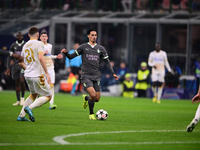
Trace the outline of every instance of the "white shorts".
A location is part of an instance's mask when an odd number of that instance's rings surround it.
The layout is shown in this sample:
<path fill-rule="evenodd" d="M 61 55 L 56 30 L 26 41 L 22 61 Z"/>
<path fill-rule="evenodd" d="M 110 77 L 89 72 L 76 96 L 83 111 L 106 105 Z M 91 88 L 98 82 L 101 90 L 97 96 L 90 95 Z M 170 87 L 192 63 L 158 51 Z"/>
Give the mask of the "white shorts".
<path fill-rule="evenodd" d="M 55 72 L 53 67 L 52 69 L 48 69 L 48 72 L 51 79 L 51 83 L 55 84 L 53 83 L 55 83 Z"/>
<path fill-rule="evenodd" d="M 153 83 L 154 82 L 158 81 L 164 83 L 165 81 L 165 73 L 163 72 L 159 73 L 152 73 L 151 78 Z"/>
<path fill-rule="evenodd" d="M 38 77 L 25 77 L 25 79 L 29 88 L 31 94 L 39 94 L 43 96 L 48 96 L 52 95 L 50 86 L 47 82 L 47 81 L 44 76 L 45 75 L 42 75 Z"/>

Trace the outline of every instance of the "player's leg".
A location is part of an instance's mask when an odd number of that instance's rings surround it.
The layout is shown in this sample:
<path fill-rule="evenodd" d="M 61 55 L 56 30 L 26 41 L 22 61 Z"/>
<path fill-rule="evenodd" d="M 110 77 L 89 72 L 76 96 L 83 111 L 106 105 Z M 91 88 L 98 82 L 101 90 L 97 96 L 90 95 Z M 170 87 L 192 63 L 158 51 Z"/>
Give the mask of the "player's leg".
<path fill-rule="evenodd" d="M 96 119 L 94 115 L 94 105 L 96 101 L 97 103 L 100 99 L 100 82 L 98 81 L 94 81 L 93 83 L 93 87 L 87 89 L 88 93 L 89 93 L 90 97 L 88 101 L 90 114 L 89 117 L 89 119 L 93 120 L 97 120 Z"/>
<path fill-rule="evenodd" d="M 33 101 L 36 99 L 34 98 L 38 95 L 32 94 L 30 94 L 26 99 L 24 103 L 20 113 L 17 119 L 17 121 L 30 121 L 25 117 L 25 113 L 24 108 L 28 106 L 33 103 Z"/>
<path fill-rule="evenodd" d="M 49 105 L 49 109 L 56 109 L 57 107 L 58 106 L 54 104 L 54 89 L 55 77 L 55 73 L 54 69 L 48 69 L 48 72 L 50 76 L 51 80 L 51 84 L 50 85 L 52 96 L 50 102 L 49 100 L 50 107 Z"/>
<path fill-rule="evenodd" d="M 163 89 L 165 84 L 165 79 L 164 81 L 165 73 L 164 72 L 160 73 L 160 75 L 158 77 L 158 92 L 157 103 L 158 103 L 162 102 L 160 101 L 162 94 Z"/>
<path fill-rule="evenodd" d="M 50 101 L 49 100 L 50 105 L 49 109 L 56 109 L 57 107 L 58 106 L 54 104 L 54 84 L 50 84 L 52 95 L 52 97 Z"/>
<path fill-rule="evenodd" d="M 20 83 L 20 78 L 19 78 L 15 80 L 15 93 L 16 91 L 17 102 L 13 104 L 15 106 L 20 105 L 20 92 L 21 88 Z"/>
<path fill-rule="evenodd" d="M 21 94 L 20 106 L 21 104 L 22 106 L 24 102 L 25 88 L 25 80 L 24 75 L 25 74 L 21 73 L 20 80 Z"/>
<path fill-rule="evenodd" d="M 164 85 L 164 83 L 162 82 L 158 82 L 158 90 L 157 103 L 158 103 L 162 102 L 160 101 L 161 99 L 163 89 Z"/>
<path fill-rule="evenodd" d="M 152 79 L 152 87 L 151 87 L 153 94 L 153 100 L 151 101 L 156 102 L 157 100 L 157 85 L 158 75 L 154 73 L 153 72 L 151 77 Z"/>
<path fill-rule="evenodd" d="M 188 125 L 186 130 L 188 131 L 186 132 L 192 132 L 195 127 L 198 123 L 200 119 L 200 103 L 198 107 L 194 118 L 189 125 Z"/>
<path fill-rule="evenodd" d="M 30 89 L 31 93 L 38 93 L 34 95 L 35 97 L 33 98 L 36 98 L 38 94 L 42 95 L 42 96 L 36 99 L 35 100 L 33 103 L 28 106 L 25 107 L 24 110 L 29 116 L 29 117 L 33 123 L 35 121 L 32 111 L 34 108 L 39 107 L 50 101 L 50 100 L 52 96 L 51 92 L 50 87 L 43 75 L 42 76 L 33 78 L 32 76 L 32 78 L 28 77 L 26 77 L 26 81 L 28 81 L 27 84 L 30 80 L 32 83 L 32 86 L 30 86 L 31 84 L 29 84 L 29 91 Z"/>

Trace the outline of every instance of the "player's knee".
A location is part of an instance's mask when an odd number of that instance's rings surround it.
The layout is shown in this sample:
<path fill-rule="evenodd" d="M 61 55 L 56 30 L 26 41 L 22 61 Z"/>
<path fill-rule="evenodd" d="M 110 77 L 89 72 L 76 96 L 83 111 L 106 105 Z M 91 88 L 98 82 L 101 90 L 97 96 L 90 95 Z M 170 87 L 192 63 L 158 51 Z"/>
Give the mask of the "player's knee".
<path fill-rule="evenodd" d="M 47 97 L 49 101 L 50 101 L 52 97 L 52 95 L 48 96 Z"/>
<path fill-rule="evenodd" d="M 92 93 L 91 92 L 90 97 L 96 101 L 96 93 Z"/>
<path fill-rule="evenodd" d="M 95 101 L 95 102 L 99 102 L 100 98 L 96 98 Z"/>

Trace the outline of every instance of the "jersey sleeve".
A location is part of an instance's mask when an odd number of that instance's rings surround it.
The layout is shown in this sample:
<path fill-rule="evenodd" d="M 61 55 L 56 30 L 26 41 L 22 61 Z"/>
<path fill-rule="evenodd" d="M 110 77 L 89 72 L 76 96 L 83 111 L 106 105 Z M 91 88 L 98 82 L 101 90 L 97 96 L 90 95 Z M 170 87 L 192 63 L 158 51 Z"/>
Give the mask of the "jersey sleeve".
<path fill-rule="evenodd" d="M 166 52 L 164 52 L 164 63 L 168 71 L 171 72 L 171 69 L 168 61 Z"/>
<path fill-rule="evenodd" d="M 105 48 L 102 46 L 101 57 L 101 59 L 108 59 L 109 57 Z"/>
<path fill-rule="evenodd" d="M 80 45 L 77 49 L 76 51 L 75 49 L 75 52 L 77 55 L 78 56 L 82 54 L 83 50 L 83 45 Z"/>
<path fill-rule="evenodd" d="M 40 42 L 39 45 L 38 49 L 38 53 L 44 53 L 44 46 L 43 42 Z"/>
<path fill-rule="evenodd" d="M 153 57 L 152 55 L 154 54 L 150 53 L 149 56 L 148 60 L 148 64 L 151 68 L 152 67 L 154 66 Z"/>

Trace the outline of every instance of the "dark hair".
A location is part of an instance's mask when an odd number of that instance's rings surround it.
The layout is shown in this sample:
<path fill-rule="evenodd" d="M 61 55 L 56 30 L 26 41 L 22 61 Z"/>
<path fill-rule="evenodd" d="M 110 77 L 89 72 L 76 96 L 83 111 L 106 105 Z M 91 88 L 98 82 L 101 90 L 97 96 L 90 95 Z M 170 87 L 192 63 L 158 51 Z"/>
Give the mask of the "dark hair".
<path fill-rule="evenodd" d="M 98 32 L 94 29 L 91 28 L 87 30 L 87 35 L 91 34 L 89 33 L 93 31 Z"/>
<path fill-rule="evenodd" d="M 31 27 L 29 30 L 29 34 L 32 35 L 33 35 L 38 32 L 39 32 L 39 29 L 36 27 Z"/>
<path fill-rule="evenodd" d="M 48 32 L 43 32 L 39 35 L 41 36 L 43 34 L 49 35 L 46 33 Z"/>

